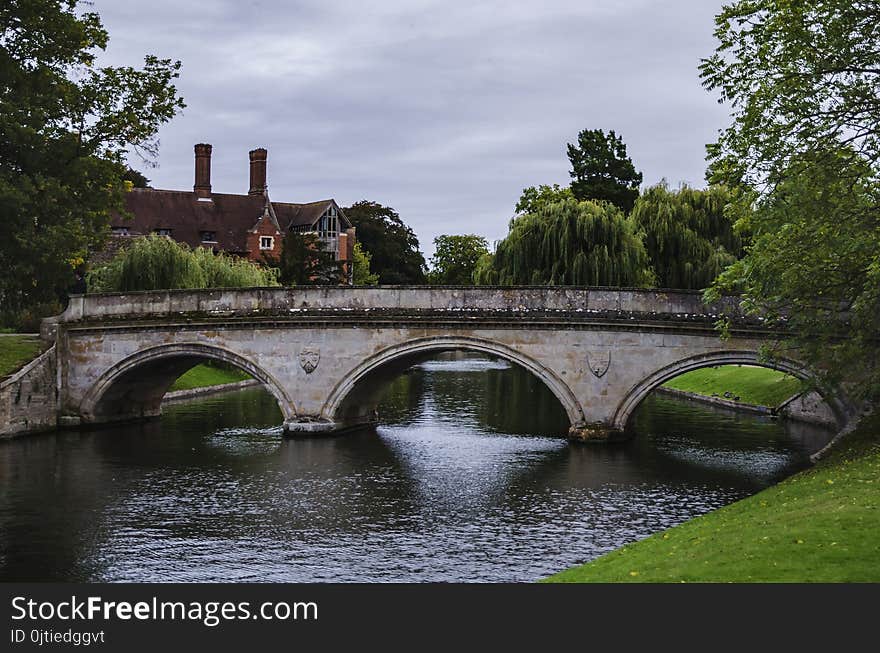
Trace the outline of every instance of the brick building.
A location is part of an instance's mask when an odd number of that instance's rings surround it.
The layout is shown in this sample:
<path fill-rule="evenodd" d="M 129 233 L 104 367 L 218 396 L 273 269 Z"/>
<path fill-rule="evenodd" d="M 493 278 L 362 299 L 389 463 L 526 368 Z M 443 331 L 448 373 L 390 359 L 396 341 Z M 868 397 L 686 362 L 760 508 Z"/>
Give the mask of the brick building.
<path fill-rule="evenodd" d="M 111 231 L 117 246 L 124 238 L 153 233 L 164 235 L 193 247 L 205 247 L 262 262 L 265 256 L 280 257 L 283 236 L 290 231 L 317 234 L 325 250 L 333 253 L 335 260 L 347 262 L 344 267 L 349 278 L 356 232 L 333 198 L 302 204 L 271 201 L 268 194 L 267 177 L 267 149 L 259 148 L 250 152 L 250 186 L 247 194 L 213 193 L 210 181 L 212 145 L 196 144 L 195 149 L 195 183 L 192 191 L 165 190 L 149 188 L 136 188 L 126 194 L 125 205 L 132 218 L 114 214 L 111 219 Z"/>

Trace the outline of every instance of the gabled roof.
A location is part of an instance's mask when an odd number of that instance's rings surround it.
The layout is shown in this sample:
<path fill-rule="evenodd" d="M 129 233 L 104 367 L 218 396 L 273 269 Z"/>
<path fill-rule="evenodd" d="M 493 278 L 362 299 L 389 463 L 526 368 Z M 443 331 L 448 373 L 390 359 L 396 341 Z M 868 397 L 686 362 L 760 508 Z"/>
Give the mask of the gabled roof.
<path fill-rule="evenodd" d="M 304 204 L 272 202 L 267 206 L 266 196 L 213 193 L 210 200 L 200 199 L 192 191 L 178 191 L 147 188 L 136 188 L 125 195 L 125 208 L 134 218 L 130 220 L 114 214 L 111 219 L 111 227 L 128 227 L 131 234 L 149 234 L 158 229 L 171 229 L 173 239 L 195 247 L 202 245 L 202 231 L 214 232 L 218 249 L 243 254 L 247 252 L 247 233 L 254 229 L 265 212 L 283 234 L 292 226 L 313 225 L 331 205 L 338 206 L 332 199 Z M 340 211 L 341 219 L 346 228 L 352 226 Z"/>
<path fill-rule="evenodd" d="M 277 202 L 271 202 L 283 232 L 293 226 L 314 225 L 329 207 L 336 206 L 345 228 L 350 228 L 351 224 L 341 211 L 333 198 L 305 204 L 297 204 Z"/>

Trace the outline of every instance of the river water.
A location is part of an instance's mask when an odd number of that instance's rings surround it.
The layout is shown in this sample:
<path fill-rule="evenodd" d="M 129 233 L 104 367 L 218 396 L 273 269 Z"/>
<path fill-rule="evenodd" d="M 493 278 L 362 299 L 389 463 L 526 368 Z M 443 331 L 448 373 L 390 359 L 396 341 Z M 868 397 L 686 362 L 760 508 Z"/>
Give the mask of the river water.
<path fill-rule="evenodd" d="M 270 395 L 258 388 L 166 406 L 161 420 L 90 431 L 52 433 L 0 442 L 0 581 L 404 581 L 533 581 L 753 493 L 801 469 L 832 434 L 818 428 L 723 411 L 661 395 L 649 397 L 633 417 L 634 438 L 624 444 L 601 446 L 571 445 L 563 438 L 568 422 L 555 397 L 529 372 L 489 359 L 446 357 L 420 364 L 392 381 L 380 409 L 382 426 L 340 436 L 295 440 L 281 438 L 280 413 Z"/>

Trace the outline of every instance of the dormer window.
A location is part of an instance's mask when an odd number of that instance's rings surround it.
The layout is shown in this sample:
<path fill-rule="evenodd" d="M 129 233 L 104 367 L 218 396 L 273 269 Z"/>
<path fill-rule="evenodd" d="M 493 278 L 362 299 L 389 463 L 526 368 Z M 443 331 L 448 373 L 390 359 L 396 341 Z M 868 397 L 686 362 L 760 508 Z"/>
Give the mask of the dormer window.
<path fill-rule="evenodd" d="M 268 236 L 261 236 L 260 239 L 260 250 L 272 250 L 274 247 L 274 237 Z"/>
<path fill-rule="evenodd" d="M 216 243 L 216 231 L 201 231 L 200 234 L 201 242 L 206 243 Z"/>
<path fill-rule="evenodd" d="M 111 227 L 111 231 L 112 235 L 117 236 L 126 236 L 130 235 L 129 227 L 122 226 L 124 227 Z"/>
<path fill-rule="evenodd" d="M 157 228 L 153 230 L 156 235 L 170 237 L 172 236 L 172 229 L 168 228 Z"/>

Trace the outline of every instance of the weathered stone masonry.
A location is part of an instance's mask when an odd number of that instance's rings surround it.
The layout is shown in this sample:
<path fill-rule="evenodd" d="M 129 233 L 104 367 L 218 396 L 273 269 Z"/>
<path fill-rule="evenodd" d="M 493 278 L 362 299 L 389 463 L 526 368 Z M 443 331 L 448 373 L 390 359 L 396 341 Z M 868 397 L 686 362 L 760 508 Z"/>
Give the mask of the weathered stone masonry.
<path fill-rule="evenodd" d="M 163 394 L 179 375 L 205 359 L 218 359 L 237 365 L 260 381 L 277 400 L 289 433 L 331 432 L 370 422 L 384 381 L 418 360 L 449 350 L 476 351 L 506 359 L 531 371 L 556 395 L 570 417 L 572 438 L 603 441 L 621 436 L 630 414 L 653 388 L 680 373 L 706 366 L 729 363 L 757 363 L 760 343 L 777 336 L 758 320 L 743 318 L 733 297 L 705 308 L 698 293 L 623 289 L 442 287 L 300 288 L 152 292 L 74 297 L 65 313 L 43 325 L 55 337 L 59 365 L 58 382 L 60 421 L 66 424 L 107 422 L 158 415 Z M 842 395 L 826 396 L 840 424 L 847 421 L 853 409 Z M 732 318 L 731 339 L 722 342 L 713 325 L 722 314 Z M 810 373 L 796 361 L 778 361 L 777 367 L 802 378 Z"/>
<path fill-rule="evenodd" d="M 56 357 L 55 346 L 51 348 L 17 372 L 0 382 L 0 437 L 52 429 L 56 427 L 58 413 L 56 371 Z"/>

